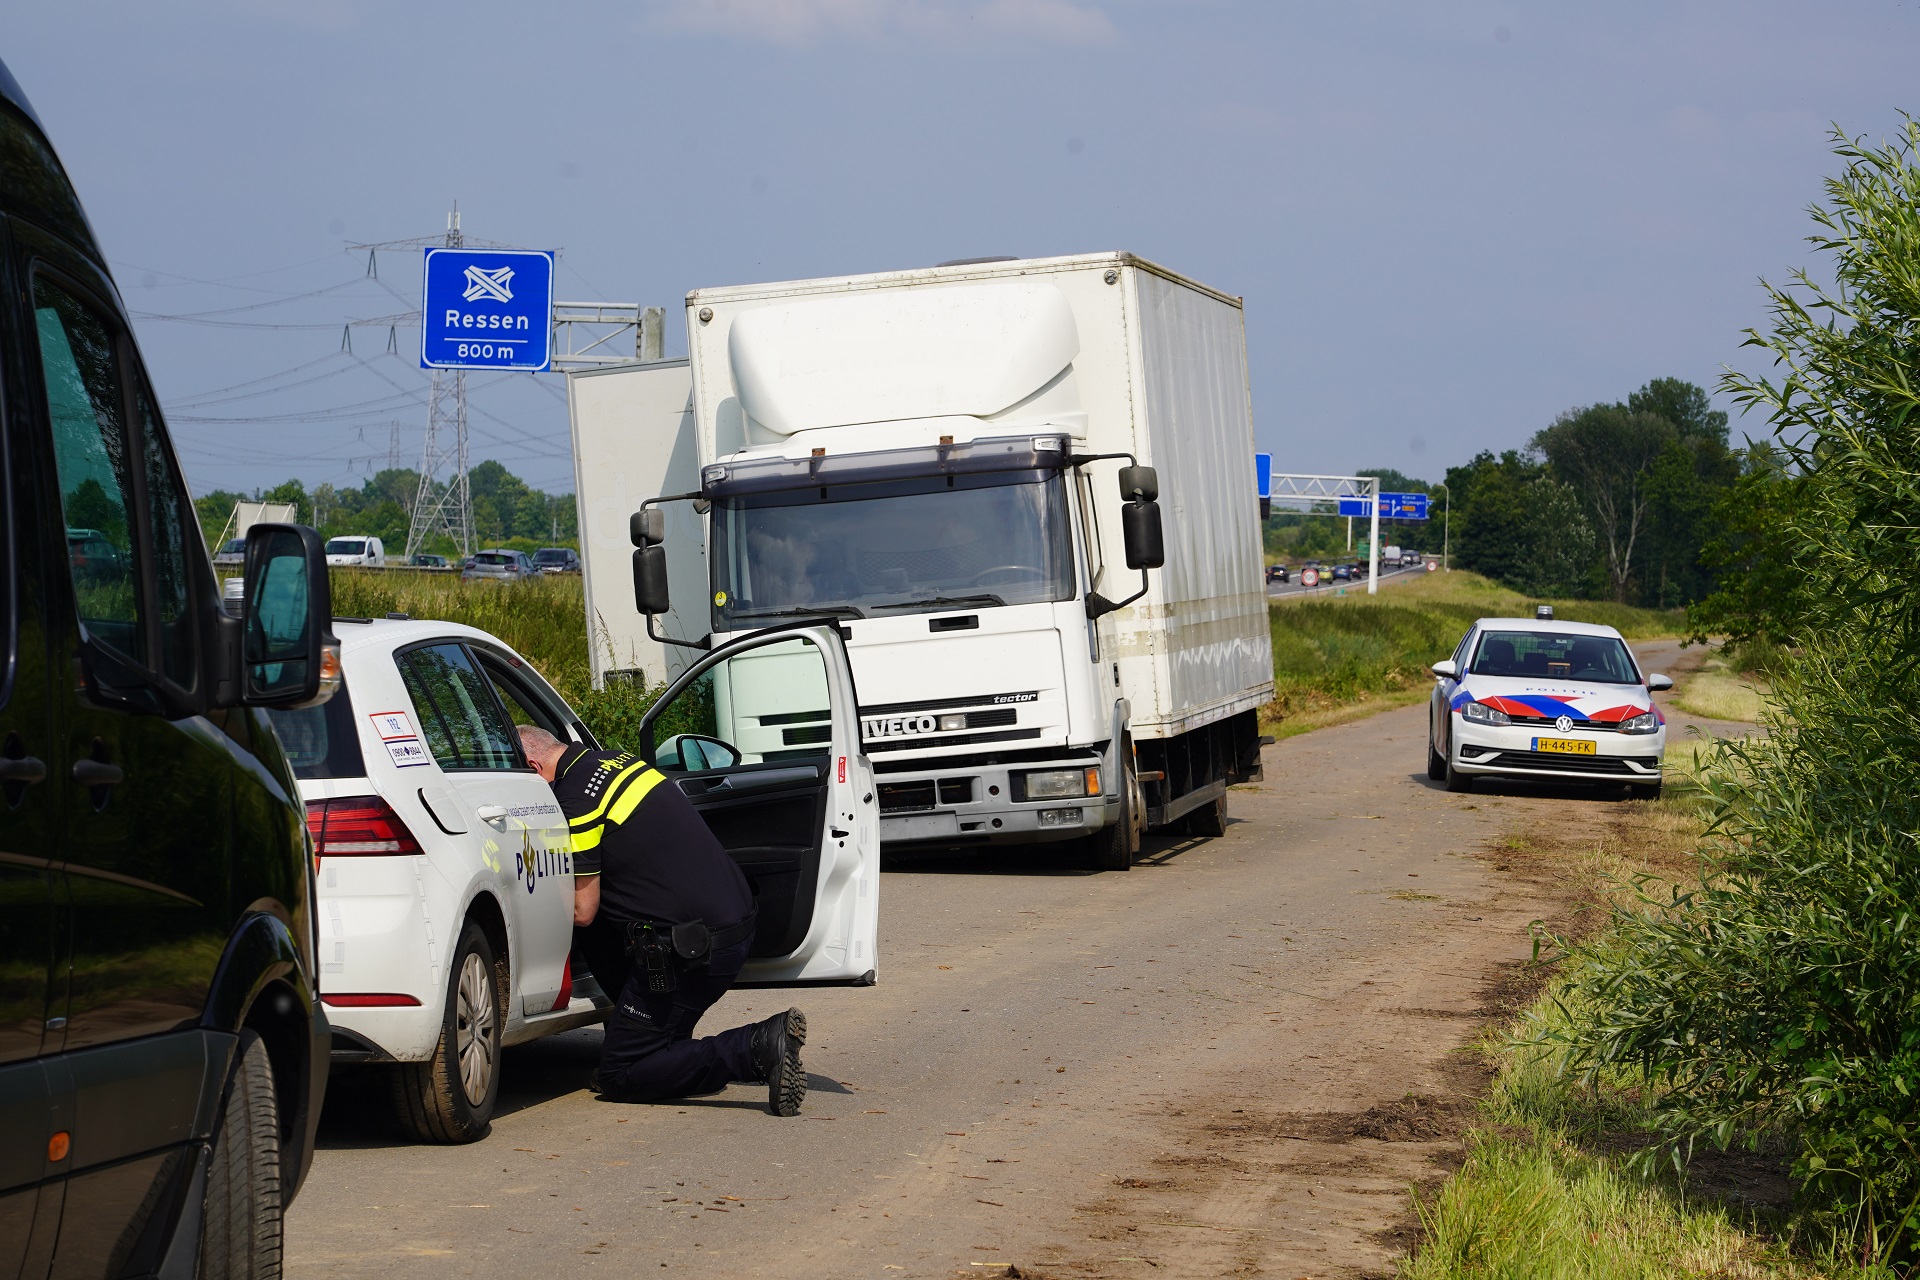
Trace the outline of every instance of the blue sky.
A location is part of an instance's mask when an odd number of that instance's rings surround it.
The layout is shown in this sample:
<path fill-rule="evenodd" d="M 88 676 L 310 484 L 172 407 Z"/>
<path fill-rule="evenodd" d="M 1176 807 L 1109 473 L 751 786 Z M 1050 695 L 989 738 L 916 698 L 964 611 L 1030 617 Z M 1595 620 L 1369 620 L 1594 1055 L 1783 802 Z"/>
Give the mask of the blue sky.
<path fill-rule="evenodd" d="M 1621 397 L 1653 376 L 1681 376 L 1710 387 L 1723 365 L 1752 366 L 1740 331 L 1765 321 L 1758 281 L 1808 263 L 1806 207 L 1833 169 L 1828 124 L 1878 138 L 1897 124 L 1920 32 L 1912 4 L 1668 3 L 1232 3 L 1223 0 L 579 0 L 565 5 L 377 4 L 366 0 L 174 0 L 166 4 L 19 5 L 0 21 L 0 54 L 30 95 L 74 175 L 129 302 L 140 318 L 138 333 L 197 490 L 301 480 L 355 485 L 390 455 L 417 466 L 427 396 L 414 333 L 358 328 L 342 353 L 342 322 L 401 313 L 417 301 L 418 256 L 382 254 L 377 282 L 347 244 L 435 234 L 456 198 L 470 235 L 562 252 L 559 294 L 667 305 L 669 353 L 684 353 L 680 299 L 696 286 L 895 268 L 966 256 L 1130 249 L 1245 298 L 1257 437 L 1285 469 L 1320 472 L 1384 465 L 1431 478 L 1483 448 L 1517 447 L 1566 407 Z M 560 377 L 475 378 L 474 449 L 553 491 L 573 485 Z"/>

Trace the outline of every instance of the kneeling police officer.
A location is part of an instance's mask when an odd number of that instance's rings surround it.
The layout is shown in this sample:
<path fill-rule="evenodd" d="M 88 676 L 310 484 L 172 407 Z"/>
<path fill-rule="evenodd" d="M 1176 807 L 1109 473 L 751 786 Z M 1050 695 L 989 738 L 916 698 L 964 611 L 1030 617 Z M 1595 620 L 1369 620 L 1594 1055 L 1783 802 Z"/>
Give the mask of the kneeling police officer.
<path fill-rule="evenodd" d="M 609 1100 L 644 1102 L 714 1093 L 735 1081 L 767 1083 L 771 1114 L 797 1116 L 807 1088 L 799 1053 L 806 1036 L 806 1017 L 797 1008 L 705 1038 L 692 1038 L 698 1019 L 731 988 L 747 958 L 754 930 L 754 900 L 744 876 L 681 791 L 654 768 L 629 753 L 596 752 L 559 740 L 543 729 L 522 725 L 518 730 L 528 762 L 550 783 L 569 822 L 575 881 L 575 925 L 584 930 L 584 950 L 596 979 L 615 1001 L 592 1087 Z"/>

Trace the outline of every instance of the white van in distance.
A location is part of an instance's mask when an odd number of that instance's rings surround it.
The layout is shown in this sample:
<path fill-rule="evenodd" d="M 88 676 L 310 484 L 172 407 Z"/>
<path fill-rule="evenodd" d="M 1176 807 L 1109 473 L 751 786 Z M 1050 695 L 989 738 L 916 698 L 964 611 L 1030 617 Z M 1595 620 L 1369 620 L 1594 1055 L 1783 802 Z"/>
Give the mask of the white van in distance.
<path fill-rule="evenodd" d="M 326 560 L 330 567 L 346 566 L 384 567 L 384 547 L 379 537 L 352 535 L 330 538 L 325 545 Z"/>

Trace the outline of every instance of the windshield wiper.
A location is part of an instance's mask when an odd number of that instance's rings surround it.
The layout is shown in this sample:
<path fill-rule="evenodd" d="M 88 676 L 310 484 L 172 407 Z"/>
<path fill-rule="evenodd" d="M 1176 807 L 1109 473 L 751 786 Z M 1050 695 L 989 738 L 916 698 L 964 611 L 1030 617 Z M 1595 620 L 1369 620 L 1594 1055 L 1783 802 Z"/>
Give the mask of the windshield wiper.
<path fill-rule="evenodd" d="M 874 610 L 909 608 L 928 606 L 964 605 L 973 604 L 988 604 L 996 606 L 1005 606 L 1006 600 L 990 592 L 955 596 L 937 596 L 907 601 L 896 602 L 872 606 Z"/>
<path fill-rule="evenodd" d="M 822 605 L 818 606 L 802 606 L 735 612 L 728 616 L 733 619 L 795 617 L 805 617 L 812 616 L 862 618 L 866 616 L 860 609 L 849 605 Z"/>

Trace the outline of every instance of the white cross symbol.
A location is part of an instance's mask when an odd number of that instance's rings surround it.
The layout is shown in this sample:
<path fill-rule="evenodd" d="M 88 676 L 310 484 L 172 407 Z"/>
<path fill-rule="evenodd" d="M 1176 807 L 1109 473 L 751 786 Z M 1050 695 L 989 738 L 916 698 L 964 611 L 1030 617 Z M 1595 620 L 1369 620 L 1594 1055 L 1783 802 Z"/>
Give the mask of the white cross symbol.
<path fill-rule="evenodd" d="M 512 267 L 501 267 L 489 272 L 475 266 L 469 266 L 464 270 L 468 284 L 462 296 L 468 301 L 475 301 L 483 297 L 489 297 L 502 302 L 511 302 L 512 294 L 509 284 L 514 274 Z"/>

